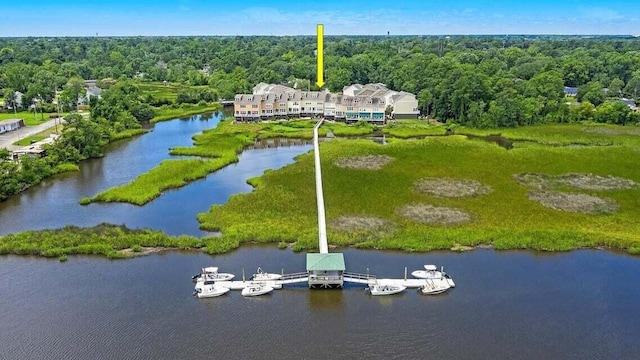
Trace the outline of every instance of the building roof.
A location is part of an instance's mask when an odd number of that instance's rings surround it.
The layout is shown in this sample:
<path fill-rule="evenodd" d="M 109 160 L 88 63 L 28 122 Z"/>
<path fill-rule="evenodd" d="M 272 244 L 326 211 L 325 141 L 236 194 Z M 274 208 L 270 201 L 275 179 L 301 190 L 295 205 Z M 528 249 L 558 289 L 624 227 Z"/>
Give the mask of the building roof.
<path fill-rule="evenodd" d="M 577 94 L 578 90 L 578 88 L 576 87 L 569 87 L 565 86 L 564 89 L 564 93 L 567 94 Z"/>
<path fill-rule="evenodd" d="M 0 125 L 8 125 L 21 122 L 24 119 L 8 119 L 0 121 Z"/>
<path fill-rule="evenodd" d="M 618 100 L 629 106 L 636 106 L 635 102 L 633 100 L 624 98 L 622 98 Z"/>
<path fill-rule="evenodd" d="M 328 253 L 324 254 L 318 253 L 308 253 L 307 258 L 306 267 L 307 271 L 344 271 L 346 268 L 344 260 L 344 257 L 342 253 Z"/>

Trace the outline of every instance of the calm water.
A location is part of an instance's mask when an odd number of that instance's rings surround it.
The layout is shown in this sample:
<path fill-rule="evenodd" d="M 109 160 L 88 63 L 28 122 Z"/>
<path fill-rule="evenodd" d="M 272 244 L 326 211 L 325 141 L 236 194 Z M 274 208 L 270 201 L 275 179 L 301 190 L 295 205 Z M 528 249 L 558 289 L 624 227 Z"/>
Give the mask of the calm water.
<path fill-rule="evenodd" d="M 341 290 L 309 290 L 304 287 L 284 288 L 264 297 L 245 299 L 236 291 L 211 299 L 193 299 L 190 277 L 203 265 L 216 265 L 241 277 L 242 267 L 249 274 L 259 266 L 268 271 L 296 271 L 304 269 L 304 255 L 268 247 L 246 247 L 233 253 L 214 257 L 192 253 L 169 253 L 122 261 L 111 261 L 100 258 L 72 257 L 65 265 L 53 260 L 9 256 L 0 259 L 0 348 L 5 359 L 124 359 L 254 359 L 344 359 L 367 358 L 428 359 L 637 359 L 640 353 L 640 306 L 640 288 L 637 284 L 640 262 L 635 258 L 599 251 L 582 251 L 553 255 L 483 250 L 466 253 L 403 254 L 346 250 L 345 257 L 349 270 L 375 273 L 387 277 L 401 277 L 406 265 L 410 271 L 427 263 L 445 264 L 459 286 L 445 295 L 429 297 L 410 290 L 398 296 L 374 298 L 366 294 L 360 285 Z"/>
<path fill-rule="evenodd" d="M 311 291 L 302 286 L 283 289 L 261 298 L 245 299 L 236 291 L 219 298 L 200 300 L 192 297 L 193 284 L 189 279 L 201 266 L 216 265 L 241 277 L 243 267 L 249 276 L 259 265 L 267 271 L 304 271 L 305 255 L 268 247 L 245 247 L 233 253 L 212 257 L 203 254 L 172 252 L 116 262 L 94 257 L 70 257 L 67 263 L 41 258 L 0 256 L 0 359 L 172 359 L 181 358 L 224 359 L 353 359 L 357 358 L 442 359 L 640 359 L 640 325 L 639 286 L 640 259 L 604 251 L 578 251 L 554 255 L 525 252 L 497 252 L 483 249 L 467 253 L 406 254 L 402 253 L 345 250 L 348 271 L 373 273 L 382 277 L 402 277 L 406 265 L 411 272 L 426 263 L 443 264 L 459 285 L 447 294 L 432 297 L 418 295 L 415 289 L 393 297 L 372 298 L 356 285 L 341 291 Z M 87 207 L 78 206 L 78 199 L 130 181 L 169 157 L 168 148 L 191 145 L 191 136 L 218 123 L 219 116 L 196 117 L 157 124 L 152 133 L 110 146 L 104 158 L 83 162 L 80 172 L 52 179 L 0 205 L 0 235 L 30 229 L 58 227 L 68 224 L 89 225 L 105 222 L 160 229 L 172 234 L 200 234 L 195 216 L 217 203 L 224 203 L 232 194 L 251 190 L 245 179 L 291 162 L 295 155 L 308 151 L 312 146 L 302 143 L 287 144 L 278 140 L 261 143 L 241 155 L 240 162 L 182 188 L 170 191 L 144 207 L 122 204 L 93 204 Z"/>
<path fill-rule="evenodd" d="M 251 187 L 244 182 L 249 178 L 260 175 L 268 168 L 279 168 L 293 161 L 295 156 L 313 149 L 311 145 L 301 142 L 284 146 L 250 149 L 240 154 L 240 161 L 202 179 L 177 190 L 170 190 L 144 207 L 123 203 L 97 203 L 82 207 L 78 201 L 83 197 L 91 197 L 111 187 L 127 183 L 159 164 L 163 160 L 170 158 L 169 148 L 192 145 L 191 137 L 205 129 L 216 127 L 221 115 L 199 116 L 158 123 L 151 133 L 129 140 L 119 142 L 108 147 L 103 158 L 85 161 L 80 164 L 80 171 L 51 178 L 17 196 L 0 203 L 0 235 L 34 229 L 57 228 L 67 225 L 92 226 L 102 222 L 127 225 L 132 228 L 150 228 L 162 230 L 172 235 L 189 234 L 199 236 L 204 233 L 198 229 L 197 214 L 208 210 L 212 204 L 223 204 L 231 194 L 251 191 Z"/>

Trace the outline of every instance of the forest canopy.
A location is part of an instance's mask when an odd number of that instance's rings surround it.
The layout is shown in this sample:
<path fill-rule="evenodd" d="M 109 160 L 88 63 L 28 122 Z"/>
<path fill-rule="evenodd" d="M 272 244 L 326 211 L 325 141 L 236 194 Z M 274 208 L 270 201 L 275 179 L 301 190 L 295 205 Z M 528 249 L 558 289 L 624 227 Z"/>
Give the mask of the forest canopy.
<path fill-rule="evenodd" d="M 632 37 L 582 37 L 468 36 L 440 37 L 433 36 L 373 37 L 334 36 L 325 38 L 325 68 L 327 87 L 335 92 L 352 83 L 382 82 L 393 89 L 411 92 L 418 95 L 421 113 L 442 120 L 478 127 L 509 127 L 546 122 L 601 121 L 621 124 L 638 123 L 638 117 L 627 108 L 616 104 L 622 96 L 637 101 L 640 88 L 640 40 Z M 83 38 L 0 38 L 0 88 L 22 91 L 28 99 L 38 94 L 49 101 L 57 88 L 63 88 L 73 76 L 85 79 L 117 79 L 138 77 L 145 81 L 163 81 L 211 87 L 212 94 L 208 97 L 231 99 L 235 93 L 249 92 L 257 82 L 287 83 L 313 88 L 316 74 L 315 37 L 165 37 Z M 565 86 L 578 88 L 577 98 L 568 105 L 563 91 Z"/>

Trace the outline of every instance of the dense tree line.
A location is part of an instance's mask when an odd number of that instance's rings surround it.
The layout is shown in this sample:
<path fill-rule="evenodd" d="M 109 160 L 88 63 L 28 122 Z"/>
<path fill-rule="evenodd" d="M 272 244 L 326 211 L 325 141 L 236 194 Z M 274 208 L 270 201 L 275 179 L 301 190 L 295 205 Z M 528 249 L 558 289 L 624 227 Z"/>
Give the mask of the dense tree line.
<path fill-rule="evenodd" d="M 486 127 L 513 126 L 544 122 L 589 120 L 622 123 L 638 122 L 637 117 L 611 101 L 623 95 L 637 100 L 640 95 L 640 42 L 637 38 L 522 37 L 438 37 L 326 37 L 325 42 L 325 61 L 327 86 L 334 91 L 352 83 L 382 82 L 393 88 L 418 94 L 423 114 L 467 125 Z M 211 85 L 214 90 L 208 98 L 230 98 L 236 93 L 250 91 L 252 86 L 261 81 L 279 83 L 300 79 L 315 79 L 315 37 L 196 37 L 58 38 L 0 39 L 0 88 L 19 90 L 29 98 L 38 94 L 46 99 L 50 99 L 54 88 L 68 88 L 69 79 L 75 76 L 85 79 L 121 78 L 139 76 L 152 81 L 167 81 L 198 85 Z M 592 104 L 597 111 L 585 111 L 590 105 L 566 105 L 562 86 L 579 87 L 578 100 Z M 188 103 L 202 100 L 185 92 L 180 100 Z M 603 116 L 613 111 L 616 116 Z"/>

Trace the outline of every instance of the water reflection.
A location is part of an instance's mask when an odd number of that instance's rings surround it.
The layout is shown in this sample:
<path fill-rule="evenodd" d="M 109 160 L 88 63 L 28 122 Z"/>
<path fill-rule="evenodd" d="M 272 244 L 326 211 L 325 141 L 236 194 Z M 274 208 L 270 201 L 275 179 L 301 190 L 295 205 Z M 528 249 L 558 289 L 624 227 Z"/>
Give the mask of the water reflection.
<path fill-rule="evenodd" d="M 181 188 L 167 191 L 161 196 L 143 207 L 124 203 L 97 203 L 86 206 L 78 205 L 81 197 L 90 197 L 111 187 L 128 183 L 141 174 L 156 166 L 163 160 L 171 158 L 167 149 L 180 146 L 191 146 L 193 135 L 217 125 L 223 114 L 209 115 L 197 115 L 184 119 L 158 123 L 150 133 L 127 141 L 121 141 L 108 145 L 105 151 L 106 157 L 84 161 L 80 165 L 80 171 L 52 177 L 20 194 L 0 203 L 0 235 L 30 230 L 62 227 L 66 225 L 91 226 L 104 222 L 126 225 L 133 228 L 149 228 L 161 230 L 173 235 L 187 234 L 199 236 L 207 234 L 200 230 L 196 217 L 198 213 L 207 211 L 211 205 L 225 203 L 231 194 L 252 191 L 245 179 L 258 176 L 268 168 L 278 168 L 292 162 L 294 157 L 311 149 L 311 145 L 299 144 L 283 147 L 246 150 L 240 156 L 240 161 L 202 179 Z"/>

